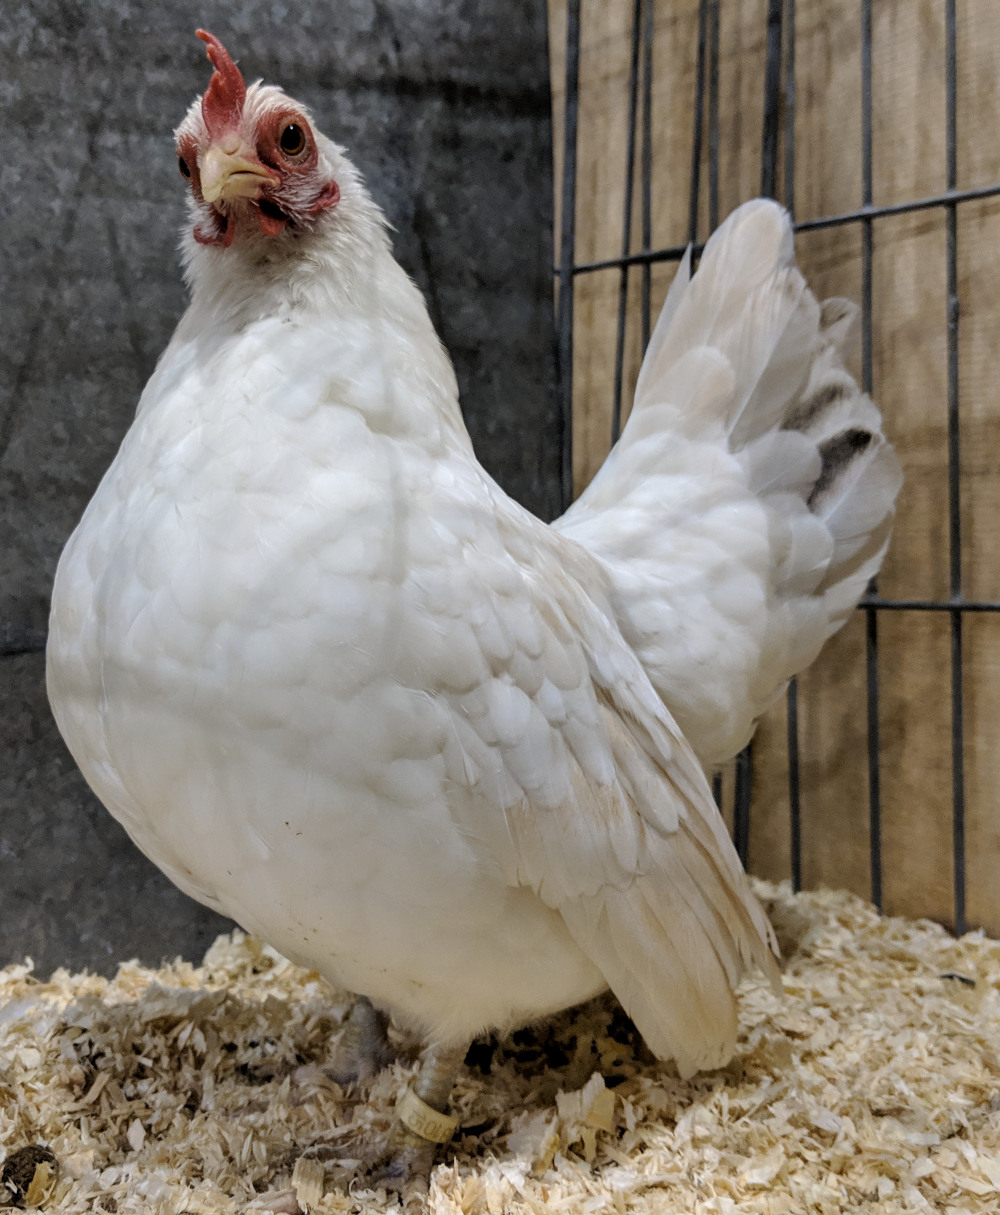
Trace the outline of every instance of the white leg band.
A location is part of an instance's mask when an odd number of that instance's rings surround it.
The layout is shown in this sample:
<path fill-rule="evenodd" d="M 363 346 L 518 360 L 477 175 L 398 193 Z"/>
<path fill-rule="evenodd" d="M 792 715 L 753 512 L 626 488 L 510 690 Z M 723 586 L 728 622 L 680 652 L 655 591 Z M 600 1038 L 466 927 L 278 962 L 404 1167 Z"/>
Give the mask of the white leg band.
<path fill-rule="evenodd" d="M 395 1113 L 400 1122 L 416 1135 L 430 1142 L 440 1144 L 448 1142 L 453 1136 L 458 1124 L 458 1119 L 450 1115 L 443 1114 L 426 1103 L 412 1089 L 408 1088 L 397 1102 Z"/>

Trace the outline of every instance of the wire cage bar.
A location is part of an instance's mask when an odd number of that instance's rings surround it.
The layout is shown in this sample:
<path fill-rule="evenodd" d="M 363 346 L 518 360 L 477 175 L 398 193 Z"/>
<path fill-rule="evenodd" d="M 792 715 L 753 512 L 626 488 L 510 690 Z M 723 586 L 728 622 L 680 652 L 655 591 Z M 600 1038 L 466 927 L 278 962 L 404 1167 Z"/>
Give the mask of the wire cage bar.
<path fill-rule="evenodd" d="M 950 625 L 951 802 L 954 930 L 967 930 L 965 787 L 966 722 L 963 677 L 963 623 L 967 614 L 1000 612 L 1000 601 L 963 596 L 961 493 L 958 216 L 961 205 L 1000 196 L 1000 182 L 960 189 L 958 171 L 958 30 L 955 0 L 944 0 L 946 170 L 944 191 L 876 205 L 873 184 L 873 0 L 858 0 L 857 17 L 860 28 L 860 198 L 855 208 L 795 221 L 796 0 L 766 0 L 761 6 L 767 52 L 761 99 L 764 117 L 760 153 L 760 193 L 779 198 L 791 213 L 797 234 L 847 226 L 859 230 L 861 247 L 861 387 L 873 391 L 873 296 L 877 222 L 930 209 L 945 212 L 947 296 L 943 312 L 947 343 L 947 425 L 948 597 L 882 597 L 874 581 L 858 607 L 864 619 L 864 689 L 866 718 L 870 899 L 883 908 L 882 741 L 881 737 L 880 620 L 883 613 L 947 612 Z M 559 268 L 559 363 L 565 432 L 571 433 L 573 404 L 571 302 L 574 279 L 612 269 L 618 272 L 617 315 L 610 439 L 617 442 L 623 422 L 626 332 L 630 274 L 637 270 L 641 277 L 641 342 L 644 351 L 650 332 L 650 274 L 654 264 L 679 261 L 690 244 L 697 258 L 708 232 L 698 230 L 706 179 L 709 231 L 719 222 L 720 100 L 720 0 L 698 0 L 696 36 L 689 52 L 695 64 L 687 235 L 686 243 L 654 247 L 651 237 L 653 71 L 657 0 L 631 0 L 624 199 L 619 257 L 575 261 L 573 252 L 581 17 L 579 0 L 568 3 L 561 254 Z M 790 862 L 789 876 L 797 890 L 803 883 L 804 796 L 800 765 L 799 688 L 793 679 L 786 701 Z M 752 754 L 749 746 L 735 764 L 732 793 L 734 841 L 745 864 L 749 855 Z M 635 181 L 637 161 L 641 247 L 633 248 Z M 564 489 L 568 505 L 572 492 L 572 460 Z M 715 780 L 715 794 L 721 801 L 722 781 Z"/>

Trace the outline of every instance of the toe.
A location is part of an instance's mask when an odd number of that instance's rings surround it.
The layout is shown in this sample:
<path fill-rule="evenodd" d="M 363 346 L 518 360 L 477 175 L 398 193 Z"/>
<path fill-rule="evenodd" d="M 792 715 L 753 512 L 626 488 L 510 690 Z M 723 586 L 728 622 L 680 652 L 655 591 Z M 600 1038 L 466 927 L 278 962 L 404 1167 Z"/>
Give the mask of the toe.
<path fill-rule="evenodd" d="M 435 1156 L 435 1145 L 423 1140 L 399 1148 L 387 1154 L 375 1164 L 369 1172 L 366 1181 L 374 1188 L 382 1188 L 400 1194 L 404 1200 L 410 1195 L 426 1193 Z"/>

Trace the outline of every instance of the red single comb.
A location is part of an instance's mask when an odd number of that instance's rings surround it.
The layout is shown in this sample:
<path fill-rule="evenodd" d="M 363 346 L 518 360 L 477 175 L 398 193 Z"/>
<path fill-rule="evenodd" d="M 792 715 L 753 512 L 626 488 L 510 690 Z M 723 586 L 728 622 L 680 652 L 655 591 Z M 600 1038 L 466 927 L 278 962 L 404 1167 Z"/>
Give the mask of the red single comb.
<path fill-rule="evenodd" d="M 246 86 L 242 75 L 223 44 L 213 35 L 202 29 L 196 29 L 196 36 L 207 44 L 207 56 L 215 69 L 202 100 L 202 115 L 210 133 L 214 136 L 237 125 L 241 117 L 246 94 Z"/>

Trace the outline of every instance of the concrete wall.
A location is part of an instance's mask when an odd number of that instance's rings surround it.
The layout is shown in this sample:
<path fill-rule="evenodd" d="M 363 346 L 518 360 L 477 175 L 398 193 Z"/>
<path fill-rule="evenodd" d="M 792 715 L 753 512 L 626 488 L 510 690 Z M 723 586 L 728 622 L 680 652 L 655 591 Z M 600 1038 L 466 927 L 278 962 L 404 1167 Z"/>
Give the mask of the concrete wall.
<path fill-rule="evenodd" d="M 469 428 L 483 463 L 516 498 L 547 518 L 558 511 L 558 419 L 553 387 L 550 112 L 544 0 L 304 0 L 293 5 L 182 0 L 168 5 L 134 0 L 31 0 L 0 11 L 3 112 L 0 383 L 0 964 L 31 954 L 43 975 L 59 964 L 108 971 L 123 957 L 197 956 L 226 923 L 181 895 L 137 851 L 86 788 L 57 735 L 44 695 L 44 639 L 52 574 L 59 552 L 127 428 L 138 396 L 185 303 L 174 247 L 185 210 L 170 133 L 210 74 L 194 28 L 202 24 L 223 39 L 249 81 L 263 75 L 311 107 L 322 130 L 349 149 L 396 228 L 396 254 L 426 293 L 435 322 L 456 363 Z"/>

